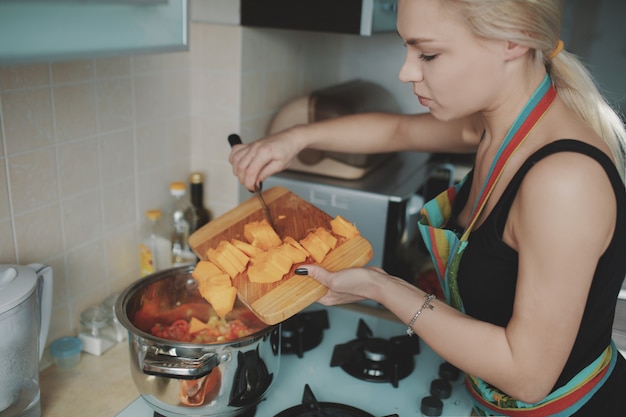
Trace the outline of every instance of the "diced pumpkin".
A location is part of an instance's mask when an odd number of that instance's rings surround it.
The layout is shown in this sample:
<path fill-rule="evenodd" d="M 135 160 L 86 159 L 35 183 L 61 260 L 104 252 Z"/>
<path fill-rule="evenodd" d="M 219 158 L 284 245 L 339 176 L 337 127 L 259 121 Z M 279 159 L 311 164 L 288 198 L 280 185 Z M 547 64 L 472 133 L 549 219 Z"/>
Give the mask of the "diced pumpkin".
<path fill-rule="evenodd" d="M 223 272 L 219 267 L 212 262 L 200 260 L 196 265 L 192 273 L 192 277 L 197 281 L 199 281 L 203 279 L 213 275 L 222 274 Z"/>
<path fill-rule="evenodd" d="M 339 236 L 349 239 L 360 235 L 359 231 L 354 224 L 350 222 L 338 214 L 335 218 L 330 221 L 331 228 L 333 233 Z"/>
<path fill-rule="evenodd" d="M 331 250 L 335 248 L 337 244 L 337 237 L 333 236 L 331 232 L 326 229 L 322 227 L 318 227 L 315 231 L 314 233 L 328 246 L 329 246 Z"/>
<path fill-rule="evenodd" d="M 244 271 L 246 267 L 249 260 L 248 256 L 229 242 L 224 240 L 217 245 L 216 251 L 223 255 L 236 269 L 240 273 Z"/>
<path fill-rule="evenodd" d="M 254 258 L 258 253 L 263 252 L 261 251 L 263 250 L 258 247 L 251 245 L 251 244 L 238 239 L 233 239 L 232 238 L 231 243 L 245 254 L 250 258 Z"/>
<path fill-rule="evenodd" d="M 217 248 L 207 250 L 207 257 L 221 268 L 233 278 L 244 271 L 249 261 L 249 257 L 239 249 L 229 242 L 225 240 L 219 242 Z"/>
<path fill-rule="evenodd" d="M 206 254 L 209 260 L 217 265 L 226 273 L 232 278 L 236 277 L 238 273 L 238 268 L 222 253 L 213 248 L 208 248 Z"/>
<path fill-rule="evenodd" d="M 265 262 L 261 262 L 249 266 L 247 272 L 249 281 L 253 283 L 257 283 L 266 284 L 275 282 L 279 281 L 283 278 L 284 274 L 275 264 Z"/>
<path fill-rule="evenodd" d="M 231 287 L 232 283 L 231 279 L 229 275 L 224 273 L 219 274 L 210 276 L 205 278 L 198 281 L 198 289 L 201 294 L 205 298 L 205 294 L 209 294 L 213 288 Z"/>
<path fill-rule="evenodd" d="M 289 244 L 291 245 L 300 251 L 305 257 L 309 257 L 310 253 L 296 240 L 292 237 L 288 236 L 284 238 L 284 242 Z"/>
<path fill-rule="evenodd" d="M 264 250 L 279 246 L 282 242 L 279 236 L 273 229 L 267 220 L 265 219 L 258 221 L 250 222 L 244 225 L 244 237 L 249 243 Z"/>
<path fill-rule="evenodd" d="M 299 250 L 294 246 L 288 243 L 283 243 L 278 249 L 285 255 L 291 259 L 292 263 L 297 263 L 306 261 L 307 256 L 303 252 Z"/>
<path fill-rule="evenodd" d="M 331 249 L 316 233 L 311 232 L 300 241 L 301 245 L 310 253 L 312 257 L 317 263 L 321 263 L 325 257 Z"/>
<path fill-rule="evenodd" d="M 192 317 L 189 323 L 190 324 L 189 333 L 192 334 L 202 330 L 210 328 L 208 324 L 202 321 L 195 317 Z"/>
<path fill-rule="evenodd" d="M 219 317 L 223 318 L 233 309 L 236 298 L 237 290 L 236 288 L 231 286 L 232 287 L 217 288 L 213 289 L 208 295 L 208 301 L 213 307 L 215 311 Z"/>

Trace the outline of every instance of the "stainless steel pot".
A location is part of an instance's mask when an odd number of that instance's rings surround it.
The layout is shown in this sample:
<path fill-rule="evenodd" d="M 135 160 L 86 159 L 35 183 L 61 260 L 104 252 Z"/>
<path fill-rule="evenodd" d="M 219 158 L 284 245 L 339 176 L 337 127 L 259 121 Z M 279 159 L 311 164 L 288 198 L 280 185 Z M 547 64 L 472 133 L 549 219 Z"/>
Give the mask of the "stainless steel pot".
<path fill-rule="evenodd" d="M 137 281 L 119 295 L 115 308 L 116 316 L 129 333 L 129 341 L 131 374 L 135 384 L 144 400 L 157 412 L 168 417 L 187 416 L 236 416 L 252 408 L 266 396 L 279 370 L 280 354 L 280 335 L 279 326 L 268 326 L 259 321 L 244 305 L 237 301 L 234 310 L 226 319 L 230 320 L 239 319 L 257 331 L 252 334 L 222 343 L 194 343 L 169 340 L 151 334 L 151 329 L 156 324 L 168 325 L 180 319 L 190 320 L 194 316 L 205 322 L 212 313 L 212 308 L 199 294 L 196 283 L 191 276 L 194 266 L 183 266 L 155 273 Z"/>

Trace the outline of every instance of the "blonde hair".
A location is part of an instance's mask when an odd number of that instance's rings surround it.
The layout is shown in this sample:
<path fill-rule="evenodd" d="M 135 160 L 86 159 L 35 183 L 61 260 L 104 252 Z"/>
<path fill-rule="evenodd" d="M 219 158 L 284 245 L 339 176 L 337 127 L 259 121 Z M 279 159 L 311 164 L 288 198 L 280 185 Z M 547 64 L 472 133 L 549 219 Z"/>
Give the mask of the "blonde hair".
<path fill-rule="evenodd" d="M 593 78 L 581 61 L 574 55 L 564 50 L 550 59 L 549 55 L 558 45 L 562 24 L 563 0 L 443 0 L 451 5 L 460 6 L 470 28 L 476 35 L 487 38 L 508 40 L 529 47 L 533 52 L 536 63 L 543 63 L 551 77 L 559 96 L 563 102 L 580 115 L 607 144 L 611 150 L 622 179 L 625 175 L 625 167 L 626 131 L 623 120 L 602 95 L 599 91 Z"/>

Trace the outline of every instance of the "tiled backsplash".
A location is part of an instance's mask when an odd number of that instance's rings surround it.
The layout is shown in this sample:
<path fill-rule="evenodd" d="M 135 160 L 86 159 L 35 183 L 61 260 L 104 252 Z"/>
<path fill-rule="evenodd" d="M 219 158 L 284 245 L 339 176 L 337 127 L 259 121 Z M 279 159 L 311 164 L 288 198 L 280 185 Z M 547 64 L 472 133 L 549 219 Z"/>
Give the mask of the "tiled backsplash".
<path fill-rule="evenodd" d="M 55 279 L 52 323 L 48 341 L 77 332 L 79 312 L 102 301 L 108 295 L 122 290 L 139 277 L 137 253 L 138 232 L 145 209 L 165 206 L 170 181 L 187 179 L 193 169 L 206 173 L 205 204 L 218 216 L 238 204 L 238 184 L 227 161 L 229 150 L 226 139 L 229 133 L 240 132 L 245 142 L 262 136 L 276 110 L 288 101 L 312 90 L 357 77 L 379 81 L 414 104 L 410 90 L 396 81 L 404 50 L 394 33 L 370 38 L 290 31 L 258 30 L 225 25 L 191 24 L 189 52 L 133 56 L 0 68 L 0 263 L 45 263 L 53 266 Z M 374 51 L 382 51 L 382 60 L 371 57 Z"/>
<path fill-rule="evenodd" d="M 84 309 L 100 302 L 108 295 L 122 290 L 139 277 L 137 254 L 137 234 L 145 210 L 154 207 L 163 208 L 169 194 L 168 184 L 175 180 L 187 181 L 191 166 L 193 122 L 195 115 L 201 115 L 225 100 L 233 102 L 232 111 L 220 114 L 221 133 L 238 127 L 238 95 L 237 62 L 227 62 L 228 66 L 206 65 L 223 48 L 239 50 L 239 29 L 234 27 L 198 27 L 192 30 L 194 46 L 190 52 L 134 56 L 0 68 L 0 91 L 2 147 L 0 151 L 0 263 L 48 263 L 54 268 L 54 299 L 52 323 L 48 340 L 77 332 L 79 314 Z M 210 72 L 230 98 L 207 95 L 203 100 L 192 100 L 193 82 Z M 236 192 L 230 192 L 215 199 L 224 208 L 236 204 Z M 211 166 L 212 155 L 208 152 L 198 160 L 198 166 Z M 220 44 L 209 44 L 198 40 L 207 35 L 222 39 Z M 207 206 L 214 195 L 207 186 Z M 207 175 L 212 183 L 212 175 L 221 176 L 217 170 Z M 210 139 L 197 132 L 202 141 Z"/>

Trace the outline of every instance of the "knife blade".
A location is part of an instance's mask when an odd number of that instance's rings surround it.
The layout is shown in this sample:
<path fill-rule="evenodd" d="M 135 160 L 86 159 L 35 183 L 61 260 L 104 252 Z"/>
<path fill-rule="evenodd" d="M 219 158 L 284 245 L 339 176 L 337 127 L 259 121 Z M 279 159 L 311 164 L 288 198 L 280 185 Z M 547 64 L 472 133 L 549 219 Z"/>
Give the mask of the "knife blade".
<path fill-rule="evenodd" d="M 275 224 L 272 217 L 268 206 L 263 197 L 262 192 L 262 183 L 257 184 L 253 190 L 249 190 L 250 192 L 254 192 L 263 209 L 266 218 L 273 229 L 277 231 Z M 242 144 L 242 141 L 239 135 L 235 134 L 230 134 L 228 137 L 228 141 L 231 147 L 238 144 Z"/>

